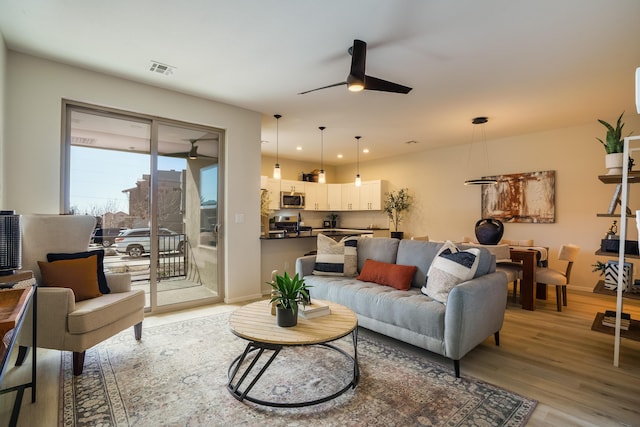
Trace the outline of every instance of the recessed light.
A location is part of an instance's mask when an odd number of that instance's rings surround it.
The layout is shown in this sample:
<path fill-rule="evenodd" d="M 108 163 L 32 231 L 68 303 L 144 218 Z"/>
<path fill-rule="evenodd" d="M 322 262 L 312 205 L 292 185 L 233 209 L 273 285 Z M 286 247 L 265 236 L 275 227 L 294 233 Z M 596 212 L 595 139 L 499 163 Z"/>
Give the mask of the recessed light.
<path fill-rule="evenodd" d="M 363 151 L 363 153 L 369 153 L 369 149 L 368 148 L 364 148 Z"/>
<path fill-rule="evenodd" d="M 341 158 L 339 159 L 343 158 L 343 155 L 342 154 L 338 154 L 337 157 L 337 158 Z"/>
<path fill-rule="evenodd" d="M 298 151 L 302 151 L 302 147 L 301 146 L 297 146 L 296 149 Z"/>

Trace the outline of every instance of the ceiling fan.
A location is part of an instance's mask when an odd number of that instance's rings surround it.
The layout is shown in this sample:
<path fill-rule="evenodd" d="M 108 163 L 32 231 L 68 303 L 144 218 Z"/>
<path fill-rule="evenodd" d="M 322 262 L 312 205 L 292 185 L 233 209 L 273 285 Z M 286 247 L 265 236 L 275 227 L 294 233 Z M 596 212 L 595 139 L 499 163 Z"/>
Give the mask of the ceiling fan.
<path fill-rule="evenodd" d="M 171 157 L 177 157 L 181 158 L 186 157 L 193 160 L 199 158 L 199 157 L 212 158 L 211 156 L 201 155 L 203 154 L 198 154 L 197 150 L 198 146 L 197 147 L 196 142 L 203 141 L 209 141 L 218 140 L 218 138 L 198 138 L 194 139 L 185 139 L 185 141 L 189 141 L 191 144 L 191 148 L 188 152 L 184 152 L 168 154 L 167 155 Z"/>
<path fill-rule="evenodd" d="M 412 88 L 392 82 L 369 76 L 365 74 L 366 57 L 367 43 L 361 40 L 355 39 L 352 46 L 348 48 L 348 53 L 352 56 L 350 72 L 345 81 L 306 91 L 298 93 L 305 94 L 319 90 L 325 89 L 338 86 L 347 85 L 348 89 L 353 92 L 358 92 L 364 90 L 371 90 L 398 93 L 406 94 L 410 92 Z"/>

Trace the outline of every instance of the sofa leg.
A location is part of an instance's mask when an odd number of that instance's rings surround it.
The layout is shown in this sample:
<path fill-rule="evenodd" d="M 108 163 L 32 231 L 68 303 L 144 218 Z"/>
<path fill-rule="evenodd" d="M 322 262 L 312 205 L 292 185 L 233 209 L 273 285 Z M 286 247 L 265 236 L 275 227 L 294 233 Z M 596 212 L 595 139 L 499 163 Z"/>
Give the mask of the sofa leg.
<path fill-rule="evenodd" d="M 458 360 L 454 360 L 454 366 L 455 376 L 456 378 L 460 378 L 460 361 Z"/>
<path fill-rule="evenodd" d="M 137 323 L 139 324 L 134 325 L 134 329 L 135 339 L 139 341 L 141 340 L 142 328 L 142 322 Z"/>
<path fill-rule="evenodd" d="M 500 344 L 499 335 L 499 331 L 498 331 L 494 333 L 494 338 L 496 346 L 499 346 Z"/>
<path fill-rule="evenodd" d="M 23 363 L 27 356 L 29 351 L 29 347 L 23 346 L 19 346 L 18 353 L 17 357 L 16 358 L 15 366 L 22 366 Z"/>
<path fill-rule="evenodd" d="M 82 374 L 85 356 L 85 352 L 81 352 L 73 352 L 73 372 L 74 376 L 78 376 Z"/>

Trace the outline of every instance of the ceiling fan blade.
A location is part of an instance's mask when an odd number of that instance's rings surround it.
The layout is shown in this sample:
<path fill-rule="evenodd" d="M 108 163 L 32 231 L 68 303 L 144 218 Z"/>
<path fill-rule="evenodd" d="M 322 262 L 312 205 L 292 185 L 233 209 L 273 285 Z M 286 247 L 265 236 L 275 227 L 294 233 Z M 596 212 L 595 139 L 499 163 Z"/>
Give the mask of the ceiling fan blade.
<path fill-rule="evenodd" d="M 371 90 L 389 92 L 406 94 L 410 92 L 412 88 L 388 81 L 377 78 L 370 76 L 365 76 L 365 90 Z"/>
<path fill-rule="evenodd" d="M 333 87 L 345 85 L 347 84 L 346 80 L 345 82 L 336 83 L 322 87 L 317 88 L 298 93 L 299 94 L 305 94 L 316 91 Z"/>
<path fill-rule="evenodd" d="M 349 50 L 349 51 L 352 56 L 350 75 L 354 78 L 363 81 L 365 77 L 366 57 L 367 44 L 363 41 L 355 39 L 353 45 Z"/>

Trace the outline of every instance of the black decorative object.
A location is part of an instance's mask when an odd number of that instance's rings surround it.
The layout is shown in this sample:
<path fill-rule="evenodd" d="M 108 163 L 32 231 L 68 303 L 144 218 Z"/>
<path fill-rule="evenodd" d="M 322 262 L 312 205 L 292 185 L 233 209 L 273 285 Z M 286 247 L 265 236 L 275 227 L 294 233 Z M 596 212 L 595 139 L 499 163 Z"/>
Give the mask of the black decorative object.
<path fill-rule="evenodd" d="M 22 267 L 21 260 L 21 230 L 20 215 L 16 215 L 14 211 L 4 210 L 0 212 L 0 276 L 9 275 L 13 274 Z"/>
<path fill-rule="evenodd" d="M 276 315 L 277 325 L 281 327 L 292 327 L 297 325 L 298 313 L 298 307 L 297 305 L 291 308 L 284 308 L 277 304 L 276 309 Z"/>
<path fill-rule="evenodd" d="M 400 232 L 396 231 L 394 232 L 390 232 L 390 237 L 393 238 L 397 239 L 402 240 L 404 236 L 404 232 Z"/>
<path fill-rule="evenodd" d="M 502 238 L 504 231 L 503 223 L 499 220 L 488 218 L 484 218 L 477 221 L 475 227 L 475 233 L 477 241 L 481 244 L 490 245 L 495 245 L 499 243 Z"/>

